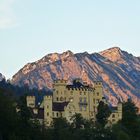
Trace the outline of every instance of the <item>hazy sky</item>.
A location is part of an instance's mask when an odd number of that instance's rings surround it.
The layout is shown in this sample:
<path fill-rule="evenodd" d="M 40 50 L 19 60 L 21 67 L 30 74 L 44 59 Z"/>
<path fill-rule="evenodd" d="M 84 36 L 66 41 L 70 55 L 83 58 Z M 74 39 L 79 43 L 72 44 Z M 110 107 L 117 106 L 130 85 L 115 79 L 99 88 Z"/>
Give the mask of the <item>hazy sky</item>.
<path fill-rule="evenodd" d="M 140 56 L 140 0 L 0 0 L 0 72 L 4 74 L 7 78 L 11 78 L 15 73 L 27 63 L 37 60 L 41 58 L 45 55 L 49 53 L 56 52 L 62 52 L 68 50 L 75 52 L 82 52 L 86 51 L 90 53 L 100 51 L 109 48 L 113 46 L 118 46 L 122 49 L 127 51 L 137 56 Z"/>

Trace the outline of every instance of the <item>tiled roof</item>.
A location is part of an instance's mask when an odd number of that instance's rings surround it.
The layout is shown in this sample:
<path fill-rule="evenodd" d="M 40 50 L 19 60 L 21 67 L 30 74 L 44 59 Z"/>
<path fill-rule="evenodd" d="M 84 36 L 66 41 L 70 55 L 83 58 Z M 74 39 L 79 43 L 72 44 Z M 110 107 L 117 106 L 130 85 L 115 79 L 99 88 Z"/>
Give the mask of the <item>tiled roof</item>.
<path fill-rule="evenodd" d="M 85 89 L 92 89 L 89 85 L 85 85 L 83 84 L 79 81 L 74 80 L 72 85 L 67 85 L 66 88 L 70 89 L 68 88 L 72 88 Z"/>

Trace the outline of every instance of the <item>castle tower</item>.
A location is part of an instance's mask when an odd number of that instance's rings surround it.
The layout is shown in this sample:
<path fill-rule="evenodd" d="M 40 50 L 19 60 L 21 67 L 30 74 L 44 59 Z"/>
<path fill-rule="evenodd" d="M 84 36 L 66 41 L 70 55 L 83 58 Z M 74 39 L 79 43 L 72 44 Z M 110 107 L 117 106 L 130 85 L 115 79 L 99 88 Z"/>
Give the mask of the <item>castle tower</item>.
<path fill-rule="evenodd" d="M 35 108 L 35 96 L 28 96 L 26 97 L 27 107 L 34 108 Z"/>
<path fill-rule="evenodd" d="M 99 99 L 102 100 L 103 96 L 103 87 L 102 82 L 98 81 L 99 82 L 94 82 L 94 87 L 95 91 L 93 92 L 95 92 L 95 96 Z"/>
<path fill-rule="evenodd" d="M 54 82 L 53 89 L 54 87 L 53 91 L 54 89 L 53 94 L 53 102 L 62 102 L 66 101 L 66 96 L 67 98 L 66 93 L 66 89 L 67 81 L 62 79 L 63 80 L 57 80 Z"/>
<path fill-rule="evenodd" d="M 102 82 L 98 81 L 95 81 L 94 84 L 94 90 L 92 96 L 90 93 L 90 97 L 91 107 L 90 105 L 91 111 L 95 112 L 94 113 L 94 119 L 97 112 L 97 107 L 99 103 L 102 99 L 103 97 L 103 93 Z"/>
<path fill-rule="evenodd" d="M 118 102 L 117 111 L 118 109 L 118 119 L 121 120 L 122 118 L 122 103 L 120 102 Z"/>
<path fill-rule="evenodd" d="M 44 121 L 46 126 L 50 126 L 50 125 L 52 121 L 52 96 L 44 96 Z"/>

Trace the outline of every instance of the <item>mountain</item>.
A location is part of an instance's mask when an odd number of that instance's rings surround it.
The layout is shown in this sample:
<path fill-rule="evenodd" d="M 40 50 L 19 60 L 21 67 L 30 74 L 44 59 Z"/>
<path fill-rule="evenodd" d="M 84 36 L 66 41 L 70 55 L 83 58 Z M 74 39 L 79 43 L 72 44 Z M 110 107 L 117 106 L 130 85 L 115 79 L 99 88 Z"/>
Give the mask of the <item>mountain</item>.
<path fill-rule="evenodd" d="M 126 100 L 131 97 L 134 102 L 139 106 L 140 104 L 140 92 L 139 94 L 140 88 L 140 58 L 126 52 L 117 47 L 114 47 L 98 53 L 92 53 L 90 54 L 86 52 L 73 54 L 75 53 L 68 51 L 61 54 L 55 53 L 49 54 L 37 61 L 26 65 L 13 76 L 12 81 L 13 84 L 21 86 L 27 84 L 31 88 L 40 88 L 38 89 L 47 88 L 52 88 L 53 80 L 62 78 L 70 81 L 74 78 L 81 78 L 89 84 L 93 84 L 95 80 L 99 80 L 103 82 L 103 90 L 105 95 L 112 104 L 116 104 L 118 98 L 122 100 Z"/>
<path fill-rule="evenodd" d="M 5 78 L 0 72 L 0 81 L 4 80 Z"/>

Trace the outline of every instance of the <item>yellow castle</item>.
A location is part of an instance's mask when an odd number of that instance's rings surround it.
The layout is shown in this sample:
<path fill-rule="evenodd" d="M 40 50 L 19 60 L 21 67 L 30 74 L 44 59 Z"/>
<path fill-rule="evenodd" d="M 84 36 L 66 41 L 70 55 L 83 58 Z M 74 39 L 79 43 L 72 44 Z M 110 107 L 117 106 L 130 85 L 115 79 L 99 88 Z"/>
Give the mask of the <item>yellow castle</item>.
<path fill-rule="evenodd" d="M 32 109 L 33 117 L 34 118 L 38 119 L 42 124 L 44 122 L 46 126 L 50 126 L 54 118 L 64 117 L 65 118 L 70 122 L 71 122 L 71 117 L 76 113 L 80 113 L 85 119 L 89 119 L 96 120 L 97 108 L 98 105 L 101 100 L 103 100 L 103 91 L 102 82 L 98 81 L 94 82 L 94 85 L 89 85 L 84 83 L 79 79 L 75 79 L 72 84 L 68 84 L 68 81 L 64 80 L 58 80 L 54 81 L 53 88 L 53 94 L 51 95 L 45 95 L 41 103 L 39 105 L 36 101 L 36 100 L 35 96 L 27 96 L 27 106 Z M 115 123 L 122 119 L 122 104 L 120 103 L 119 102 L 117 107 L 112 107 L 112 112 L 108 120 L 111 124 Z"/>

